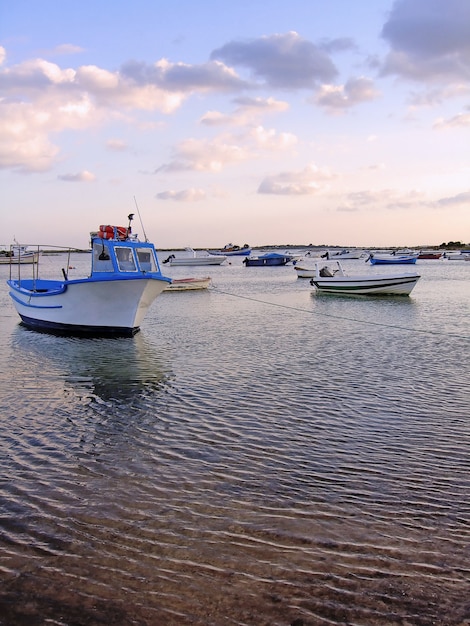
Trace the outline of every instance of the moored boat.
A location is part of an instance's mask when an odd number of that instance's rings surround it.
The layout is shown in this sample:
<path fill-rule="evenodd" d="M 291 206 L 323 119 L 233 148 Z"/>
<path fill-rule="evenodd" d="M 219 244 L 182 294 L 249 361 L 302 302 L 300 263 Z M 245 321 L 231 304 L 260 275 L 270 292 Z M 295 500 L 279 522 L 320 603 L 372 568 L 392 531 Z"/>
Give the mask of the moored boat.
<path fill-rule="evenodd" d="M 365 260 L 368 261 L 373 265 L 388 264 L 396 265 L 394 264 L 415 264 L 418 258 L 419 254 L 418 252 L 393 252 L 389 253 L 370 253 L 369 257 Z"/>
<path fill-rule="evenodd" d="M 208 289 L 211 283 L 211 277 L 195 278 L 197 277 L 189 277 L 191 278 L 172 279 L 172 282 L 165 287 L 165 292 L 172 291 L 180 291 L 197 290 Z"/>
<path fill-rule="evenodd" d="M 227 256 L 208 255 L 210 254 L 203 255 L 199 255 L 191 248 L 186 248 L 186 254 L 181 256 L 176 256 L 171 254 L 162 262 L 171 266 L 192 266 L 221 265 L 226 260 Z"/>
<path fill-rule="evenodd" d="M 422 250 L 419 252 L 418 259 L 421 260 L 439 260 L 443 256 L 443 252 L 441 251 L 429 250 Z"/>
<path fill-rule="evenodd" d="M 359 249 L 345 249 L 341 250 L 327 250 L 322 256 L 323 258 L 335 260 L 358 259 L 363 258 L 366 254 L 365 250 Z"/>
<path fill-rule="evenodd" d="M 217 250 L 208 250 L 208 254 L 212 255 L 241 256 L 249 256 L 252 251 L 249 245 L 245 243 L 242 247 L 230 243 L 225 245 L 223 249 Z"/>
<path fill-rule="evenodd" d="M 25 326 L 35 330 L 64 334 L 98 336 L 131 336 L 137 332 L 151 304 L 172 280 L 161 273 L 154 245 L 146 241 L 140 241 L 131 231 L 130 227 L 133 214 L 129 214 L 129 227 L 100 226 L 99 232 L 91 233 L 91 273 L 88 277 L 69 279 L 66 269 L 62 269 L 63 279 L 56 280 L 39 278 L 39 263 L 31 278 L 25 278 L 23 272 L 8 280 L 12 301 Z M 63 247 L 62 251 L 68 251 L 70 259 L 71 250 Z"/>
<path fill-rule="evenodd" d="M 387 275 L 375 274 L 354 275 L 348 276 L 339 261 L 334 261 L 335 264 L 315 263 L 315 276 L 311 279 L 310 283 L 320 293 L 342 295 L 409 295 L 421 276 L 416 273 L 390 274 Z"/>
<path fill-rule="evenodd" d="M 40 253 L 37 251 L 33 251 L 26 249 L 29 247 L 15 244 L 6 249 L 6 247 L 0 250 L 0 265 L 33 264 L 38 263 Z"/>
<path fill-rule="evenodd" d="M 470 260 L 470 251 L 462 250 L 463 251 L 445 252 L 443 256 L 443 257 L 448 260 L 457 260 L 459 261 Z"/>
<path fill-rule="evenodd" d="M 272 252 L 256 257 L 246 257 L 243 261 L 246 267 L 273 266 L 281 266 L 285 265 L 294 259 L 293 255 Z"/>
<path fill-rule="evenodd" d="M 298 278 L 311 278 L 315 276 L 316 271 L 314 266 L 307 266 L 306 264 L 300 263 L 300 265 L 299 262 L 294 266 L 294 269 Z"/>

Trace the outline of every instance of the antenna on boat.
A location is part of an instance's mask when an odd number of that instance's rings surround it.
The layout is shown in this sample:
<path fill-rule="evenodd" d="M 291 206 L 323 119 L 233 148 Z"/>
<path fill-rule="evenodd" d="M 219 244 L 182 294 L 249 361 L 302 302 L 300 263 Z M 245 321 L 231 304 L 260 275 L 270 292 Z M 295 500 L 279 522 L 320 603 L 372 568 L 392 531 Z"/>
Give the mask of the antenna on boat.
<path fill-rule="evenodd" d="M 137 202 L 135 197 L 134 195 L 134 200 L 137 211 L 141 225 L 142 229 L 145 239 L 146 242 L 148 242 L 148 239 L 145 230 L 142 220 Z"/>

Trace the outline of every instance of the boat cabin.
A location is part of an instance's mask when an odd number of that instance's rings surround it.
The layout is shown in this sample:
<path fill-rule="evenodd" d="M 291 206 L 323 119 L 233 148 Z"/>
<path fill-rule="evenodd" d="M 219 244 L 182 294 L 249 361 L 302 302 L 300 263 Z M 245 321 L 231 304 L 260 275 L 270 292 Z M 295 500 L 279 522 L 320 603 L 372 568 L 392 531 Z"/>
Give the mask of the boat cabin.
<path fill-rule="evenodd" d="M 159 273 L 160 271 L 155 251 L 153 244 L 146 243 L 131 239 L 127 240 L 102 239 L 97 237 L 92 239 L 92 275 L 99 273 Z"/>

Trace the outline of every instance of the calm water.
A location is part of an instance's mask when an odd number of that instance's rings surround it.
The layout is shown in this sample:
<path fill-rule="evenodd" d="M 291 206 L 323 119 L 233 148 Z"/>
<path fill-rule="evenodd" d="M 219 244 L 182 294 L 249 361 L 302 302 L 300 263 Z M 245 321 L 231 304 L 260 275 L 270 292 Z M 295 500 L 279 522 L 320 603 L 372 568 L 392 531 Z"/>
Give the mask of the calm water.
<path fill-rule="evenodd" d="M 470 262 L 422 261 L 415 265 L 423 277 L 409 298 L 366 299 L 315 295 L 307 280 L 297 279 L 293 268 L 246 268 L 235 258 L 229 266 L 166 269 L 172 277 L 212 275 L 212 291 L 162 294 L 155 302 L 138 335 L 131 339 L 72 339 L 35 333 L 22 327 L 6 291 L 7 268 L 0 268 L 0 462 L 0 624 L 273 625 L 470 624 Z M 361 260 L 345 262 L 347 270 L 383 273 L 394 269 L 367 267 Z M 76 255 L 70 275 L 80 275 L 90 260 L 86 255 Z M 64 263 L 61 257 L 44 257 L 41 262 L 46 271 Z"/>

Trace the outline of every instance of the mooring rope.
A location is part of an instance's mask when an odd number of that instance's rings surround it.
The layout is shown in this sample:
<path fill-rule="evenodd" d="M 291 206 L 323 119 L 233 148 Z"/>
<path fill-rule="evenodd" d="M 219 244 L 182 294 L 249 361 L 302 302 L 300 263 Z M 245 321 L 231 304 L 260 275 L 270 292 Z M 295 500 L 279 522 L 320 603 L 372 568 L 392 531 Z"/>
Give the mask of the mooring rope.
<path fill-rule="evenodd" d="M 454 333 L 449 333 L 437 330 L 413 328 L 374 321 L 365 320 L 327 313 L 320 312 L 292 306 L 263 300 L 249 296 L 245 296 L 225 291 L 212 284 L 211 291 L 215 291 L 221 294 L 229 296 L 275 307 L 314 315 L 324 317 L 363 324 L 371 325 L 388 328 L 431 335 L 451 337 L 460 339 L 469 340 L 470 336 L 467 336 Z"/>

